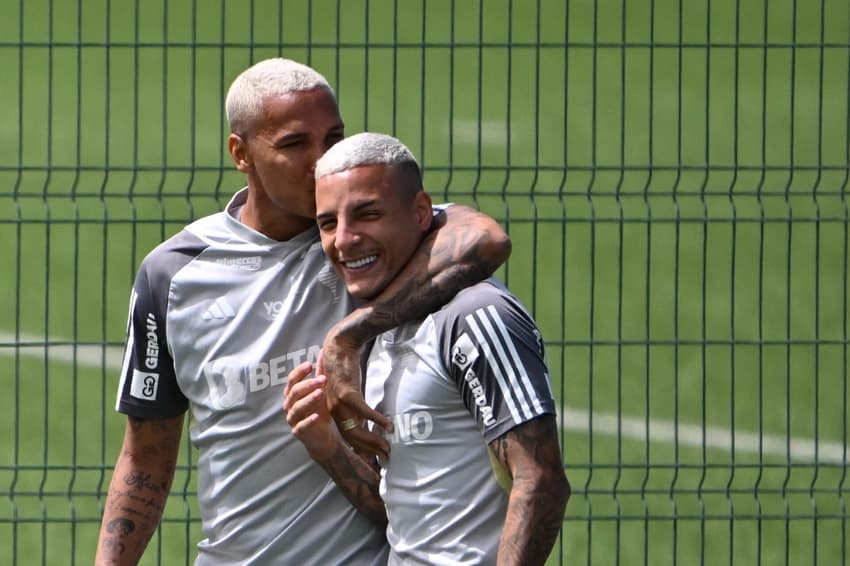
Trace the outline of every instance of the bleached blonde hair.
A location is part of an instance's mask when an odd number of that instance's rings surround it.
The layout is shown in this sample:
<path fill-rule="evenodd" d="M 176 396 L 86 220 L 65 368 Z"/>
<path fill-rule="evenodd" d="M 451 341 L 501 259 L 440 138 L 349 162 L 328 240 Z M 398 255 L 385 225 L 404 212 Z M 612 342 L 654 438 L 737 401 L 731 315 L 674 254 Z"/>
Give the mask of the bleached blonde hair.
<path fill-rule="evenodd" d="M 315 175 L 316 181 L 324 176 L 346 171 L 356 167 L 377 164 L 382 164 L 390 166 L 408 164 L 414 166 L 421 177 L 421 171 L 418 163 L 410 150 L 399 140 L 389 135 L 371 132 L 365 132 L 356 134 L 342 140 L 334 145 L 316 162 Z"/>
<path fill-rule="evenodd" d="M 289 59 L 281 58 L 270 58 L 256 63 L 238 75 L 229 88 L 225 103 L 226 116 L 232 133 L 242 134 L 249 130 L 262 111 L 264 100 L 268 97 L 280 96 L 293 92 L 307 91 L 317 88 L 326 88 L 336 101 L 336 95 L 325 77 L 310 67 Z"/>

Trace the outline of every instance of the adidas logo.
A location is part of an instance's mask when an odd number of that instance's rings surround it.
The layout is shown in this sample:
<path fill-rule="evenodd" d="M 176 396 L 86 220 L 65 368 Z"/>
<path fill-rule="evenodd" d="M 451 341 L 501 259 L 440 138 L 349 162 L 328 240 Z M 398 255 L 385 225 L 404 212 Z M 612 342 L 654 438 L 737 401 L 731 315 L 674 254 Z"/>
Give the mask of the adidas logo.
<path fill-rule="evenodd" d="M 235 317 L 235 313 L 231 306 L 225 301 L 224 297 L 219 297 L 203 312 L 202 316 L 203 320 L 221 320 Z"/>

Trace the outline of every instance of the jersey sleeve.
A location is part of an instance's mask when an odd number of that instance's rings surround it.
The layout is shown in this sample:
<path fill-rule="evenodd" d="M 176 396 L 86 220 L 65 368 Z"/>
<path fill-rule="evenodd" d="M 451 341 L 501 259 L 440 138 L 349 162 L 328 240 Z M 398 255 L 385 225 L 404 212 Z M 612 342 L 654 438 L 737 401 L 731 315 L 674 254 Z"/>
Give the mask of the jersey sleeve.
<path fill-rule="evenodd" d="M 174 259 L 180 255 L 162 246 L 145 258 L 137 274 L 131 294 L 126 339 L 116 406 L 116 410 L 127 415 L 149 419 L 159 419 L 177 416 L 188 410 L 188 401 L 178 386 L 173 362 L 168 345 L 166 322 L 170 282 L 177 267 L 185 265 L 185 261 Z"/>
<path fill-rule="evenodd" d="M 530 315 L 518 300 L 505 289 L 491 280 L 463 290 L 446 308 L 446 325 L 441 346 L 445 365 L 456 384 L 463 401 L 475 419 L 488 443 L 521 424 L 544 414 L 555 414 L 555 404 L 551 389 L 542 336 Z"/>

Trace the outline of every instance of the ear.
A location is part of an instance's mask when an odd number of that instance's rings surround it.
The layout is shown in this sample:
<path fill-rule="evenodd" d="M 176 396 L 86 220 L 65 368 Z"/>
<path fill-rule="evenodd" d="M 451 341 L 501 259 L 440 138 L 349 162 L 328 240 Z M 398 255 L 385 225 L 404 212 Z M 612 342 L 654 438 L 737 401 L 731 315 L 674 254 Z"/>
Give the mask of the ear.
<path fill-rule="evenodd" d="M 433 214 L 432 201 L 429 194 L 422 189 L 415 194 L 414 202 L 417 226 L 424 232 L 430 228 L 433 221 Z"/>
<path fill-rule="evenodd" d="M 239 135 L 232 132 L 228 138 L 228 147 L 231 158 L 235 165 L 237 170 L 244 173 L 248 173 L 252 168 L 249 152 L 246 141 Z"/>

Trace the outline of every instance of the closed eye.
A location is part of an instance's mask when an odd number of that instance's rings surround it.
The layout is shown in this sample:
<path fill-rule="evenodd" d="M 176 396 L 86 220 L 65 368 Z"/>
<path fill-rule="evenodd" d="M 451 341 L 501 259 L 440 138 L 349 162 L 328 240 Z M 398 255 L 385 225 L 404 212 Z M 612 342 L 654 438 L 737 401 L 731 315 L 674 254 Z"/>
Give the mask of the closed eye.
<path fill-rule="evenodd" d="M 337 223 L 335 219 L 326 219 L 318 218 L 317 222 L 319 229 L 324 232 L 329 232 L 335 230 Z"/>
<path fill-rule="evenodd" d="M 289 138 L 280 141 L 274 146 L 278 149 L 283 149 L 296 147 L 304 143 L 304 138 Z"/>
<path fill-rule="evenodd" d="M 358 218 L 362 220 L 376 220 L 382 217 L 382 211 L 371 209 L 373 210 L 368 210 L 362 211 L 358 214 Z"/>

